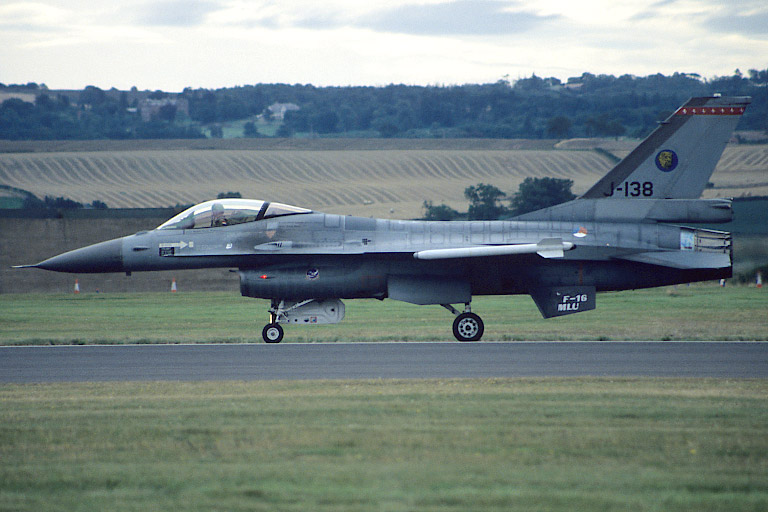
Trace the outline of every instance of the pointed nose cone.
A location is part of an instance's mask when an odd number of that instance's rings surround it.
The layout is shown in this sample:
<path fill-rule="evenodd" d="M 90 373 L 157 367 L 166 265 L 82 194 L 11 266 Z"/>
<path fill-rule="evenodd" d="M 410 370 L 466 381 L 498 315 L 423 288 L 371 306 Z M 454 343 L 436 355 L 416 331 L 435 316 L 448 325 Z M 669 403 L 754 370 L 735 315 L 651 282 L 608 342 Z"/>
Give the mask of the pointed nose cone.
<path fill-rule="evenodd" d="M 124 269 L 122 255 L 122 239 L 115 239 L 64 253 L 46 260 L 33 266 L 35 267 L 53 271 L 75 273 L 95 273 L 122 272 Z"/>

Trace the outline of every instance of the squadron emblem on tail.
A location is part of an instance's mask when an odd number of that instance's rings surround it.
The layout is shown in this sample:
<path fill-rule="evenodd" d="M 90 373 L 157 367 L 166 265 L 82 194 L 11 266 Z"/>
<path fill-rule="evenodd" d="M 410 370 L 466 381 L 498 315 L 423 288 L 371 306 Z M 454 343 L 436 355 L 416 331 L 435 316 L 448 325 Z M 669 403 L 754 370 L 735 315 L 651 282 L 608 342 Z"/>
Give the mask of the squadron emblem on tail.
<path fill-rule="evenodd" d="M 655 162 L 658 169 L 664 172 L 671 172 L 677 167 L 678 163 L 678 159 L 677 155 L 674 151 L 670 150 L 661 150 L 656 156 Z"/>

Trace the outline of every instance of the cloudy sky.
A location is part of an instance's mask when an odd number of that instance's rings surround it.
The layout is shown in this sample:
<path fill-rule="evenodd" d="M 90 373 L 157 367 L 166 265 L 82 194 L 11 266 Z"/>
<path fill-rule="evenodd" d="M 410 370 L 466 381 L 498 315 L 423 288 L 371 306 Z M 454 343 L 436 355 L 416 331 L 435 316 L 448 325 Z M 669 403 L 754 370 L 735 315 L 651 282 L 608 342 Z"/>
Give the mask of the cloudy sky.
<path fill-rule="evenodd" d="M 532 75 L 564 79 L 587 72 L 595 73 L 648 75 L 653 73 L 694 72 L 707 77 L 732 74 L 735 69 L 768 69 L 768 2 L 761 0 L 662 0 L 644 3 L 633 0 L 271 0 L 0 0 L 0 83 L 38 82 L 53 88 L 111 87 L 179 91 L 186 87 L 214 88 L 259 83 L 309 83 L 318 85 L 454 84 L 494 82 L 506 76 L 511 80 Z"/>

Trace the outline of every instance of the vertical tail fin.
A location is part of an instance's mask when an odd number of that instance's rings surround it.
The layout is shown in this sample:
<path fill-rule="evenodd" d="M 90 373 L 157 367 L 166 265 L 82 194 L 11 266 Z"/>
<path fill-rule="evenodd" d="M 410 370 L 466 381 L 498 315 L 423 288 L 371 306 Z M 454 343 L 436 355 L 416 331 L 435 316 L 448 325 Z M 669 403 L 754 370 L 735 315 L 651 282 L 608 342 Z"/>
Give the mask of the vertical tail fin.
<path fill-rule="evenodd" d="M 730 137 L 746 107 L 752 100 L 748 97 L 715 97 L 693 97 L 665 121 L 646 139 L 581 197 L 585 199 L 613 198 L 618 199 L 696 199 L 700 197 Z"/>

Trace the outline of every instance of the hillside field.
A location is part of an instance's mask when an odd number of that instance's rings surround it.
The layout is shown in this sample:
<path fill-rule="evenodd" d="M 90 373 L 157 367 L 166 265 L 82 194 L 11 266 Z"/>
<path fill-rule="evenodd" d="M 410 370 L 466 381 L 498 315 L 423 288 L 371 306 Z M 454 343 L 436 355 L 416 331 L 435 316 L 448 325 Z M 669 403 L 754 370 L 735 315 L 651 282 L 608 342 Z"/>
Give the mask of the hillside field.
<path fill-rule="evenodd" d="M 511 195 L 525 177 L 551 177 L 572 179 L 574 193 L 582 193 L 615 165 L 610 153 L 623 157 L 637 141 L 602 141 L 574 146 L 587 149 L 554 149 L 554 141 L 450 141 L 324 140 L 292 141 L 268 140 L 220 141 L 109 141 L 9 143 L 0 144 L 0 185 L 26 190 L 38 196 L 66 197 L 86 204 L 98 199 L 113 208 L 170 206 L 195 203 L 229 191 L 239 192 L 246 197 L 289 203 L 332 213 L 407 219 L 421 216 L 423 202 L 444 203 L 458 210 L 467 210 L 462 190 L 480 182 L 493 184 Z M 714 187 L 706 190 L 704 197 L 730 197 L 768 195 L 768 145 L 728 146 L 712 179 Z M 589 150 L 596 145 L 607 151 Z"/>

